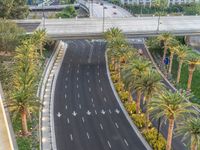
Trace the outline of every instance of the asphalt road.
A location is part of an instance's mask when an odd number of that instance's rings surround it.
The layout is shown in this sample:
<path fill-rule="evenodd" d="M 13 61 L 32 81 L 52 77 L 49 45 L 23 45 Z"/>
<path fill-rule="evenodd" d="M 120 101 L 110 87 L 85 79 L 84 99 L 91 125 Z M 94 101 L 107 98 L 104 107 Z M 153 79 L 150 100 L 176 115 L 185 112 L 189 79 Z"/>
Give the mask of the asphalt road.
<path fill-rule="evenodd" d="M 179 137 L 175 137 L 175 134 L 173 134 L 174 138 L 173 136 L 172 146 L 173 150 L 187 150 L 186 144 L 188 144 L 183 142 L 180 140 L 183 138 Z M 143 55 L 150 60 L 150 58 L 148 54 L 144 45 L 144 44 L 141 43 L 139 44 L 134 43 L 133 46 L 138 49 L 142 49 L 143 51 Z M 162 124 L 160 130 L 162 134 L 163 134 L 165 138 L 167 138 L 168 128 L 168 122 L 166 122 Z M 162 81 L 166 88 L 169 89 L 174 92 L 173 88 L 163 79 L 162 80 Z M 152 122 L 155 127 L 159 126 L 158 125 L 158 121 L 154 120 Z M 135 94 L 133 94 L 133 97 L 136 98 Z M 142 107 L 142 104 L 141 105 Z M 152 116 L 151 117 L 152 119 Z"/>
<path fill-rule="evenodd" d="M 78 40 L 74 41 L 66 41 L 68 44 L 68 49 L 64 58 L 64 60 L 59 73 L 56 85 L 54 111 L 56 145 L 58 150 L 111 150 L 109 149 L 118 150 L 144 150 L 146 149 L 133 130 L 122 112 L 116 99 L 115 98 L 107 77 L 105 60 L 104 56 L 105 50 L 105 43 L 97 42 L 91 42 L 83 40 Z"/>

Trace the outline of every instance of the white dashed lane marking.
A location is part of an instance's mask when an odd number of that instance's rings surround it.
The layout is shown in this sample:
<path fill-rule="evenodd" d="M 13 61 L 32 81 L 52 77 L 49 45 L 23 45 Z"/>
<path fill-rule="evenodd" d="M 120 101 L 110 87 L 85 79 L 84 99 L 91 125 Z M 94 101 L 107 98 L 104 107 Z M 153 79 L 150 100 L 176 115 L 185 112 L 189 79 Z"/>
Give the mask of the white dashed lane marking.
<path fill-rule="evenodd" d="M 90 136 L 88 132 L 86 134 L 88 139 L 90 139 Z"/>
<path fill-rule="evenodd" d="M 103 129 L 103 127 L 101 123 L 100 122 L 100 127 L 102 131 Z"/>
<path fill-rule="evenodd" d="M 104 96 L 104 100 L 106 103 L 107 100 Z"/>
<path fill-rule="evenodd" d="M 111 145 L 109 141 L 107 141 L 109 147 L 111 150 Z"/>
<path fill-rule="evenodd" d="M 67 96 L 65 93 L 65 98 L 66 100 Z"/>
<path fill-rule="evenodd" d="M 116 129 L 117 128 L 119 128 L 118 124 L 115 122 Z"/>
<path fill-rule="evenodd" d="M 73 141 L 73 137 L 71 133 L 70 136 L 71 141 Z"/>
<path fill-rule="evenodd" d="M 84 117 L 82 117 L 83 124 L 85 122 Z"/>
<path fill-rule="evenodd" d="M 125 144 L 128 146 L 128 141 L 127 143 L 126 139 L 124 139 Z"/>
<path fill-rule="evenodd" d="M 69 125 L 70 122 L 69 118 L 67 118 L 67 122 Z"/>

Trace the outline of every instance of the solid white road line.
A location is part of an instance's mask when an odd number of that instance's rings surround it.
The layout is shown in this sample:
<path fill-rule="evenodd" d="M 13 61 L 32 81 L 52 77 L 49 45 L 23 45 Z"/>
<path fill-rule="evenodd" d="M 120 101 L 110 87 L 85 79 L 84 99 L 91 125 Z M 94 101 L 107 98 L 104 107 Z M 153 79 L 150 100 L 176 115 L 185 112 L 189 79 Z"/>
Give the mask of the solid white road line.
<path fill-rule="evenodd" d="M 128 141 L 127 143 L 126 139 L 124 139 L 125 144 L 128 146 Z"/>
<path fill-rule="evenodd" d="M 90 136 L 88 132 L 85 134 L 87 134 L 87 138 L 90 139 Z"/>
<path fill-rule="evenodd" d="M 118 124 L 115 122 L 116 129 L 117 128 L 119 128 Z"/>
<path fill-rule="evenodd" d="M 101 123 L 100 122 L 100 127 L 102 131 L 103 129 L 103 127 Z"/>
<path fill-rule="evenodd" d="M 71 141 L 73 141 L 73 137 L 71 133 L 70 136 Z"/>
<path fill-rule="evenodd" d="M 109 147 L 111 150 L 111 145 L 109 141 L 107 141 Z"/>

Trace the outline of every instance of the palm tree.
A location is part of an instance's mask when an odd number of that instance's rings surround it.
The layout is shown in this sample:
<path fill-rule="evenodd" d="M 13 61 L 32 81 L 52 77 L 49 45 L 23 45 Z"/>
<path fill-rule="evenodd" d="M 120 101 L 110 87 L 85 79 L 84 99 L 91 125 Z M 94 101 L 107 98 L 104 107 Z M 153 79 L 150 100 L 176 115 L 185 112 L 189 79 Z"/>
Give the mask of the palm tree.
<path fill-rule="evenodd" d="M 149 110 L 148 106 L 151 99 L 155 94 L 163 90 L 164 88 L 163 82 L 162 84 L 161 82 L 161 78 L 159 74 L 154 70 L 149 70 L 148 73 L 143 76 L 138 80 L 135 83 L 135 87 L 136 89 L 140 89 L 142 92 L 144 96 L 144 101 L 146 101 L 146 127 L 148 130 L 149 113 L 148 108 Z"/>
<path fill-rule="evenodd" d="M 35 49 L 34 45 L 32 44 L 30 40 L 28 41 L 24 41 L 22 45 L 18 47 L 16 51 L 15 62 L 15 66 L 13 78 L 13 92 L 11 97 L 9 101 L 6 102 L 6 106 L 9 107 L 14 116 L 15 116 L 20 113 L 21 117 L 22 129 L 22 133 L 23 135 L 27 135 L 29 134 L 27 124 L 27 118 L 30 114 L 30 112 L 34 112 L 38 109 L 40 104 L 36 96 L 37 84 L 36 84 L 38 73 L 38 67 L 36 62 L 35 64 L 35 60 L 37 60 Z"/>
<path fill-rule="evenodd" d="M 181 70 L 182 68 L 183 63 L 187 57 L 187 55 L 188 55 L 190 51 L 188 50 L 190 50 L 188 46 L 184 45 L 179 45 L 181 46 L 177 46 L 179 47 L 177 48 L 175 53 L 177 54 L 179 63 L 178 68 L 177 74 L 177 78 L 176 82 L 179 83 L 180 81 Z"/>
<path fill-rule="evenodd" d="M 158 40 L 164 43 L 164 51 L 162 61 L 163 63 L 166 56 L 167 50 L 168 49 L 171 42 L 173 38 L 172 34 L 170 33 L 164 33 L 158 36 Z"/>
<path fill-rule="evenodd" d="M 33 43 L 37 46 L 36 47 L 40 52 L 41 57 L 43 57 L 43 55 L 44 45 L 45 45 L 47 41 L 47 37 L 45 29 L 38 29 L 40 30 L 36 30 L 32 36 Z"/>
<path fill-rule="evenodd" d="M 190 90 L 191 88 L 191 86 L 194 70 L 195 72 L 196 66 L 200 64 L 200 55 L 194 52 L 193 52 L 189 54 L 187 58 L 188 67 L 189 75 L 188 79 L 187 90 Z"/>
<path fill-rule="evenodd" d="M 153 116 L 153 117 L 157 119 L 161 117 L 162 118 L 166 121 L 167 119 L 169 123 L 167 141 L 166 150 L 171 150 L 171 146 L 173 133 L 174 125 L 175 120 L 181 119 L 185 117 L 189 114 L 192 113 L 197 114 L 197 112 L 195 110 L 188 108 L 192 106 L 192 104 L 184 100 L 188 98 L 188 95 L 187 97 L 185 92 L 181 96 L 178 91 L 174 93 L 166 90 L 161 93 L 156 95 L 149 104 L 149 111 Z"/>
<path fill-rule="evenodd" d="M 124 36 L 122 32 L 123 31 L 118 28 L 113 27 L 113 28 L 108 29 L 104 34 L 105 39 L 109 42 L 117 38 L 121 38 L 120 39 L 124 38 Z"/>
<path fill-rule="evenodd" d="M 177 48 L 178 48 L 179 42 L 175 39 L 173 39 L 170 44 L 169 46 L 170 54 L 170 61 L 169 68 L 168 72 L 171 74 L 172 67 L 174 54 Z"/>
<path fill-rule="evenodd" d="M 200 149 L 200 119 L 198 118 L 193 117 L 188 119 L 178 126 L 177 131 L 177 135 L 183 135 L 183 140 L 191 141 L 190 142 L 190 146 L 191 148 L 189 149 L 193 150 L 197 150 Z"/>
<path fill-rule="evenodd" d="M 140 79 L 143 75 L 147 73 L 150 68 L 151 64 L 150 62 L 145 59 L 141 57 L 137 58 L 139 59 L 131 59 L 127 61 L 128 63 L 123 66 L 122 73 L 123 78 L 125 82 L 125 86 L 130 90 L 134 89 L 135 90 L 137 94 L 136 105 L 136 113 L 139 113 L 140 107 L 140 103 L 142 92 L 142 90 L 138 88 L 136 88 L 135 83 L 138 79 Z M 130 92 L 131 94 L 131 91 Z"/>

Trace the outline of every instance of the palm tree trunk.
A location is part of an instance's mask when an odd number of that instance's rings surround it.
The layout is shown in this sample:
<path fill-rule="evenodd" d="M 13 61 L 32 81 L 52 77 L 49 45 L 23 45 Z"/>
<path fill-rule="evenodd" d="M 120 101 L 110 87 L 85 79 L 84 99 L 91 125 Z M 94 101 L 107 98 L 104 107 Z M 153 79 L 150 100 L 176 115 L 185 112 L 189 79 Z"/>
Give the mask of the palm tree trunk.
<path fill-rule="evenodd" d="M 120 60 L 118 63 L 118 76 L 120 81 L 121 79 L 121 69 L 119 68 L 121 68 L 120 64 Z"/>
<path fill-rule="evenodd" d="M 137 95 L 136 106 L 136 114 L 139 114 L 140 110 L 140 105 L 141 95 L 141 91 L 139 91 L 141 90 L 137 91 Z"/>
<path fill-rule="evenodd" d="M 147 98 L 146 105 L 146 119 L 145 128 L 148 129 L 149 115 L 149 110 L 148 112 L 149 107 L 148 109 L 149 101 Z"/>
<path fill-rule="evenodd" d="M 167 47 L 165 46 L 164 45 L 164 50 L 162 62 L 163 64 L 166 56 L 167 51 Z"/>
<path fill-rule="evenodd" d="M 191 141 L 191 150 L 197 150 L 197 148 L 196 144 Z"/>
<path fill-rule="evenodd" d="M 171 74 L 172 66 L 173 62 L 173 58 L 174 54 L 172 51 L 170 54 L 170 59 L 169 70 L 169 74 Z"/>
<path fill-rule="evenodd" d="M 27 114 L 25 110 L 24 109 L 21 113 L 21 117 L 22 129 L 22 133 L 23 135 L 27 135 L 28 133 L 27 120 Z"/>
<path fill-rule="evenodd" d="M 187 86 L 187 90 L 190 90 L 191 88 L 191 86 L 193 75 L 194 70 L 195 72 L 195 68 L 189 68 L 189 74 Z"/>
<path fill-rule="evenodd" d="M 129 87 L 128 93 L 129 91 L 129 96 L 128 100 L 131 104 L 132 100 L 132 94 L 130 89 Z"/>
<path fill-rule="evenodd" d="M 179 63 L 177 75 L 177 83 L 181 82 L 180 81 L 181 70 L 182 68 L 183 60 L 179 60 Z"/>
<path fill-rule="evenodd" d="M 168 133 L 167 140 L 166 150 L 171 150 L 171 146 L 173 133 L 174 123 L 174 118 L 170 118 L 169 121 Z"/>

